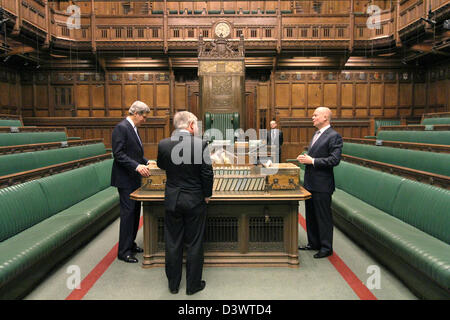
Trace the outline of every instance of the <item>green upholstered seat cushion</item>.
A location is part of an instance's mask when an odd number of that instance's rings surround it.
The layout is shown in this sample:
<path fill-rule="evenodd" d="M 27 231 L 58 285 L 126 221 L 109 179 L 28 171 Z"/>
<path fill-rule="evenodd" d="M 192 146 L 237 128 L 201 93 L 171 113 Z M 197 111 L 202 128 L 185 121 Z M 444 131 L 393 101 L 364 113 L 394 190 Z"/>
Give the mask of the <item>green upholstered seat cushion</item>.
<path fill-rule="evenodd" d="M 17 275 L 40 259 L 49 254 L 55 249 L 75 237 L 80 230 L 95 222 L 99 218 L 107 211 L 118 205 L 119 199 L 116 188 L 110 187 L 41 222 L 9 239 L 0 243 L 0 283 L 7 281 Z"/>
<path fill-rule="evenodd" d="M 40 179 L 39 180 L 45 195 L 46 199 L 48 199 L 48 204 L 51 214 L 57 213 L 91 196 L 99 191 L 98 180 L 95 170 L 92 165 L 76 169 Z"/>
<path fill-rule="evenodd" d="M 15 127 L 19 127 L 23 126 L 20 120 L 8 119 L 0 119 L 0 126 L 6 126 L 11 127 L 11 126 Z"/>
<path fill-rule="evenodd" d="M 410 264 L 421 270 L 437 282 L 446 288 L 450 288 L 450 246 L 444 242 L 370 205 L 339 189 L 337 189 L 332 198 L 332 207 L 334 211 L 363 232 L 369 235 L 377 241 L 390 249 Z"/>
<path fill-rule="evenodd" d="M 415 181 L 405 179 L 401 185 L 394 203 L 392 215 L 413 226 L 435 237 L 450 245 L 450 191 L 445 189 L 422 183 Z"/>
<path fill-rule="evenodd" d="M 50 216 L 48 208 L 48 204 L 43 191 L 38 181 L 37 180 L 1 189 L 0 190 L 0 241 L 3 241 L 42 221 Z"/>

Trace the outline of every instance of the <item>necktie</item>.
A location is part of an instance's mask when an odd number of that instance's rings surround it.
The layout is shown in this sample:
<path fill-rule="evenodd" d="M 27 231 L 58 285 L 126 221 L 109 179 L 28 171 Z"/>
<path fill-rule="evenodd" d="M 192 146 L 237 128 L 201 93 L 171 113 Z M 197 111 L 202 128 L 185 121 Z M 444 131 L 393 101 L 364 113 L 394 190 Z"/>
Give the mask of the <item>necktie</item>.
<path fill-rule="evenodd" d="M 312 147 L 319 137 L 321 133 L 321 132 L 320 130 L 316 132 L 314 136 L 312 141 L 311 146 Z"/>
<path fill-rule="evenodd" d="M 135 132 L 139 142 L 140 142 L 140 143 L 142 147 L 142 142 L 139 136 L 136 125 L 134 128 L 134 130 Z"/>

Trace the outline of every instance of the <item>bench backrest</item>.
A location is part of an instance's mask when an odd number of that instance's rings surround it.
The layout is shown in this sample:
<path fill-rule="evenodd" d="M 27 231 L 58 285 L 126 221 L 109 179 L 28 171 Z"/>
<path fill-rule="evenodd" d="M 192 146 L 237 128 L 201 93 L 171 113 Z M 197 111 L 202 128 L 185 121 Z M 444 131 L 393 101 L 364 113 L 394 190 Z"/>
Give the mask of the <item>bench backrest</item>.
<path fill-rule="evenodd" d="M 378 132 L 377 139 L 381 140 L 410 142 L 421 143 L 437 144 L 446 145 L 450 145 L 450 131 L 405 131 L 383 130 Z"/>
<path fill-rule="evenodd" d="M 450 124 L 450 117 L 437 117 L 433 118 L 426 118 L 420 123 L 424 125 L 433 124 Z"/>
<path fill-rule="evenodd" d="M 23 125 L 21 121 L 20 120 L 10 119 L 0 119 L 0 126 L 15 127 L 22 127 Z"/>
<path fill-rule="evenodd" d="M 397 176 L 367 168 L 354 164 L 342 161 L 334 170 L 336 187 L 385 212 L 449 244 L 450 244 L 450 191 Z"/>
<path fill-rule="evenodd" d="M 343 153 L 348 155 L 400 166 L 409 168 L 443 175 L 450 176 L 450 153 L 441 153 L 412 150 L 381 146 L 344 142 L 343 149 Z"/>
<path fill-rule="evenodd" d="M 38 151 L 4 155 L 0 156 L 0 176 L 6 175 L 48 166 L 94 156 L 104 154 L 107 152 L 103 143 L 97 143 L 88 145 Z"/>
<path fill-rule="evenodd" d="M 30 144 L 52 142 L 67 141 L 67 137 L 65 132 L 61 131 L 57 131 L 53 132 L 29 132 L 7 133 L 0 133 L 0 146 L 8 146 Z"/>
<path fill-rule="evenodd" d="M 95 164 L 50 176 L 40 179 L 9 187 L 0 190 L 0 241 L 3 241 L 57 213 L 91 196 L 100 191 L 109 187 L 112 164 L 113 160 L 109 159 Z M 110 175 L 105 174 L 108 170 Z"/>

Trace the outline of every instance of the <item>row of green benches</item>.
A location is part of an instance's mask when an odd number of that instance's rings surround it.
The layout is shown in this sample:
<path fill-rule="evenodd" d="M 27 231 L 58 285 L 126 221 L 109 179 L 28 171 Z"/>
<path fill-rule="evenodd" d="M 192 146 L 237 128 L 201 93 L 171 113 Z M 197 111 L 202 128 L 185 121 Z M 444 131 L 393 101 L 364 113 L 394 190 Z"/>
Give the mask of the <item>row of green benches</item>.
<path fill-rule="evenodd" d="M 16 299 L 25 296 L 53 267 L 94 236 L 102 229 L 119 216 L 119 200 L 117 190 L 109 185 L 113 160 L 110 159 L 83 167 L 5 188 L 0 189 L 0 299 Z"/>
<path fill-rule="evenodd" d="M 336 182 L 336 191 L 333 195 L 332 206 L 334 220 L 337 226 L 348 234 L 397 274 L 419 297 L 431 299 L 450 299 L 450 191 L 445 189 L 407 179 L 342 161 L 334 170 Z"/>
<path fill-rule="evenodd" d="M 332 198 L 332 208 L 334 224 L 367 250 L 397 275 L 417 296 L 427 299 L 450 299 L 450 209 L 450 191 L 390 174 L 367 168 L 362 166 L 342 161 L 334 170 L 336 189 Z M 300 179 L 303 183 L 304 171 L 304 165 L 299 165 L 303 168 Z"/>
<path fill-rule="evenodd" d="M 106 149 L 104 143 L 93 143 L 95 144 L 90 144 L 79 146 L 38 151 L 17 153 L 4 155 L 0 155 L 0 176 L 2 176 L 52 165 L 100 155 L 106 153 Z"/>
<path fill-rule="evenodd" d="M 382 130 L 377 133 L 376 140 L 398 141 L 420 143 L 436 144 L 445 145 L 450 145 L 450 131 L 414 131 L 386 130 Z"/>
<path fill-rule="evenodd" d="M 344 142 L 343 147 L 343 153 L 349 155 L 362 158 L 381 162 L 400 166 L 422 171 L 448 176 L 450 176 L 450 153 L 442 153 L 413 150 L 403 149 L 391 147 Z"/>

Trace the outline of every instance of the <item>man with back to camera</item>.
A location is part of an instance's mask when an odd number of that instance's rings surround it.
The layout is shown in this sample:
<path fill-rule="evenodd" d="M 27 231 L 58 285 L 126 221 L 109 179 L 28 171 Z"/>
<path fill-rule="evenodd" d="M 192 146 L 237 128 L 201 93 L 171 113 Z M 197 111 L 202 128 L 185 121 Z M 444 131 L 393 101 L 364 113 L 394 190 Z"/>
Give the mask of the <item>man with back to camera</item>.
<path fill-rule="evenodd" d="M 129 115 L 114 128 L 112 135 L 112 148 L 114 159 L 111 177 L 111 185 L 118 188 L 120 200 L 120 224 L 118 254 L 118 259 L 130 263 L 137 263 L 138 261 L 134 255 L 143 252 L 142 248 L 138 247 L 135 241 L 138 229 L 140 216 L 141 202 L 130 199 L 130 194 L 141 186 L 141 177 L 149 177 L 150 171 L 146 166 L 149 162 L 144 156 L 144 152 L 141 139 L 137 130 L 138 126 L 145 122 L 150 110 L 146 104 L 140 101 L 135 101 L 129 109 Z"/>
<path fill-rule="evenodd" d="M 315 134 L 309 146 L 307 154 L 298 156 L 297 160 L 301 163 L 305 164 L 304 187 L 311 193 L 312 197 L 305 201 L 307 234 L 308 244 L 304 247 L 299 247 L 300 250 L 319 250 L 313 258 L 322 258 L 330 256 L 333 254 L 332 242 L 333 238 L 333 223 L 331 209 L 331 204 L 332 194 L 335 189 L 333 167 L 339 164 L 341 157 L 343 142 L 341 135 L 331 128 L 330 124 L 332 115 L 331 110 L 325 107 L 319 107 L 314 112 L 312 118 L 313 124 L 318 130 Z"/>
<path fill-rule="evenodd" d="M 204 258 L 203 243 L 206 221 L 206 206 L 212 194 L 213 178 L 213 172 L 207 142 L 196 136 L 198 131 L 197 118 L 191 112 L 183 111 L 175 114 L 173 122 L 175 129 L 171 137 L 159 141 L 157 163 L 158 167 L 166 171 L 164 236 L 165 244 L 165 269 L 170 292 L 174 294 L 178 293 L 182 274 L 183 254 L 183 246 L 187 246 L 186 259 L 186 294 L 191 295 L 205 288 L 206 283 L 202 278 L 202 273 Z"/>

